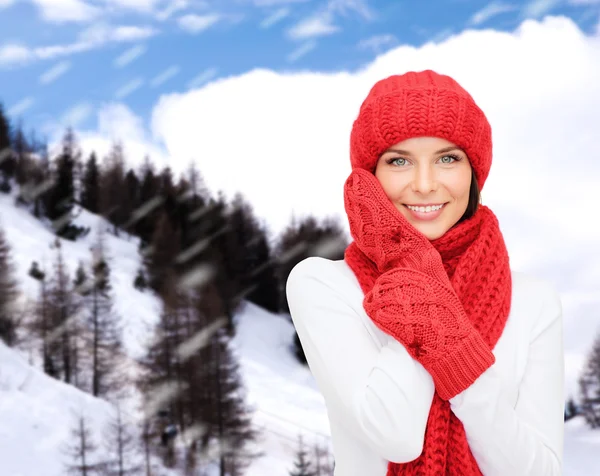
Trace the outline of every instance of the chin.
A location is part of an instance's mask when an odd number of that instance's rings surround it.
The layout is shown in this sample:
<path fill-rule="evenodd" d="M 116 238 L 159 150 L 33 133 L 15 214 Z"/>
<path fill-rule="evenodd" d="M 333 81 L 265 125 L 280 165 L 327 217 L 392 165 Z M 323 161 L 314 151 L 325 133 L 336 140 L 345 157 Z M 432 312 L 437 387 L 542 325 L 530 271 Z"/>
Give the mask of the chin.
<path fill-rule="evenodd" d="M 441 228 L 438 226 L 433 229 L 417 225 L 414 225 L 417 230 L 422 233 L 425 237 L 431 241 L 433 241 L 441 237 L 446 233 L 447 229 L 445 228 Z"/>

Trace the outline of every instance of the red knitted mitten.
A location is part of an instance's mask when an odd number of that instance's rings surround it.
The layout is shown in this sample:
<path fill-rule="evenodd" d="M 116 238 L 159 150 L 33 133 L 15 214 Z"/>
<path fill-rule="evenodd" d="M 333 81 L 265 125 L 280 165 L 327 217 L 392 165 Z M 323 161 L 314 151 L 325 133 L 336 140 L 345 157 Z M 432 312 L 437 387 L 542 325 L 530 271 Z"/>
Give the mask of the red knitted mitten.
<path fill-rule="evenodd" d="M 449 280 L 440 255 L 427 238 L 412 226 L 388 199 L 376 178 L 367 171 L 357 169 L 352 172 L 345 185 L 345 203 L 353 236 L 361 250 L 375 263 L 381 273 L 370 292 L 365 294 L 364 308 L 376 325 L 402 343 L 413 357 L 421 363 L 433 377 L 437 391 L 441 398 L 447 400 L 467 388 L 495 361 L 493 353 L 469 320 Z"/>

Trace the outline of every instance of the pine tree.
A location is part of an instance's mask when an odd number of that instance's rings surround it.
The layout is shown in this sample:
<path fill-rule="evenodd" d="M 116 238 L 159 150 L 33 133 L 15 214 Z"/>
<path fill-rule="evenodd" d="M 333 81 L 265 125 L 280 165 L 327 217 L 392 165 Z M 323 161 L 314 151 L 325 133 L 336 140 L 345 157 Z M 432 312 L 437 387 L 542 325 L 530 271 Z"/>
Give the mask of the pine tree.
<path fill-rule="evenodd" d="M 327 445 L 321 445 L 317 442 L 315 442 L 314 447 L 314 454 L 315 476 L 333 476 L 334 466 L 332 462 L 332 456 Z"/>
<path fill-rule="evenodd" d="M 94 396 L 106 396 L 109 392 L 118 390 L 118 362 L 123 353 L 119 320 L 113 308 L 110 279 L 110 269 L 106 258 L 104 239 L 100 232 L 96 243 L 92 250 L 92 257 L 91 276 L 88 283 L 82 291 L 83 302 L 87 315 L 86 323 L 89 336 L 89 343 L 87 347 L 91 355 L 91 391 Z"/>
<path fill-rule="evenodd" d="M 53 325 L 52 320 L 53 316 L 47 281 L 46 273 L 40 269 L 38 263 L 34 261 L 28 274 L 40 283 L 39 292 L 39 297 L 36 306 L 32 326 L 34 334 L 40 338 L 42 347 L 41 352 L 42 352 L 43 368 L 46 374 L 54 378 L 60 378 L 59 350 L 55 332 L 53 332 Z"/>
<path fill-rule="evenodd" d="M 153 476 L 158 474 L 152 461 L 153 441 L 156 436 L 153 432 L 151 422 L 146 416 L 141 422 L 140 429 L 140 441 L 139 447 L 141 448 L 143 455 L 143 473 L 146 476 Z M 141 470 L 139 474 L 142 474 Z"/>
<path fill-rule="evenodd" d="M 134 214 L 141 204 L 140 201 L 140 182 L 134 171 L 130 169 L 125 176 L 124 180 L 126 212 L 127 220 L 124 226 L 128 233 L 134 233 Z"/>
<path fill-rule="evenodd" d="M 48 152 L 46 147 L 35 143 L 33 138 L 28 144 L 28 148 L 25 157 L 24 163 L 25 171 L 20 179 L 26 180 L 21 185 L 17 199 L 17 203 L 30 206 L 31 210 L 35 217 L 40 218 L 45 214 L 46 206 L 51 200 L 53 190 L 56 180 L 53 173 L 50 169 L 50 163 L 48 157 Z M 34 152 L 39 157 L 33 157 Z"/>
<path fill-rule="evenodd" d="M 293 220 L 283 233 L 280 238 L 274 253 L 278 262 L 278 282 L 280 301 L 280 312 L 289 313 L 289 309 L 285 289 L 290 272 L 299 262 L 311 256 L 317 256 L 333 260 L 343 259 L 345 250 L 348 242 L 344 232 L 337 222 L 327 219 L 321 224 L 312 216 L 299 221 Z M 296 357 L 300 362 L 306 364 L 306 358 L 299 337 L 296 333 L 293 340 Z"/>
<path fill-rule="evenodd" d="M 76 227 L 72 224 L 73 216 L 73 209 L 76 198 L 75 181 L 75 167 L 80 155 L 75 136 L 72 130 L 69 129 L 64 136 L 62 143 L 62 149 L 55 161 L 54 182 L 52 186 L 45 195 L 45 207 L 46 215 L 52 222 L 55 231 L 57 235 L 71 240 L 75 240 L 79 236 L 83 234 L 84 230 Z"/>
<path fill-rule="evenodd" d="M 570 420 L 578 415 L 578 411 L 577 407 L 573 398 L 569 398 L 566 403 L 565 405 L 564 414 L 564 420 L 565 422 Z"/>
<path fill-rule="evenodd" d="M 16 166 L 16 161 L 11 146 L 11 129 L 8 117 L 5 114 L 3 106 L 0 102 L 0 184 L 2 191 L 6 193 L 10 192 L 10 180 L 14 177 Z"/>
<path fill-rule="evenodd" d="M 167 300 L 156 331 L 156 338 L 146 358 L 146 377 L 141 387 L 149 399 L 155 394 L 167 395 L 160 408 L 169 416 L 159 431 L 164 436 L 162 451 L 163 460 L 166 465 L 172 465 L 180 459 L 169 435 L 172 429 L 182 435 L 183 441 L 188 448 L 186 463 L 189 472 L 194 464 L 205 458 L 198 455 L 214 448 L 210 442 L 221 441 L 218 459 L 222 474 L 239 474 L 253 455 L 248 454 L 246 445 L 255 438 L 255 432 L 250 424 L 249 412 L 244 406 L 242 386 L 236 362 L 230 350 L 219 295 L 213 282 L 193 292 L 184 291 L 169 284 L 168 288 L 173 290 Z"/>
<path fill-rule="evenodd" d="M 139 290 L 142 291 L 146 289 L 148 285 L 146 277 L 143 268 L 139 268 L 135 278 L 134 281 L 134 287 Z"/>
<path fill-rule="evenodd" d="M 230 296 L 223 294 L 223 299 L 230 301 L 234 312 L 243 298 L 247 299 L 264 308 L 273 312 L 278 312 L 278 285 L 276 271 L 276 264 L 272 256 L 265 230 L 259 223 L 250 204 L 238 192 L 231 205 L 231 210 L 227 217 L 227 227 L 223 240 L 219 240 L 224 258 L 223 266 L 227 284 L 226 288 L 230 289 Z"/>
<path fill-rule="evenodd" d="M 189 413 L 185 407 L 187 385 L 182 370 L 177 350 L 185 338 L 182 334 L 183 330 L 177 310 L 165 303 L 164 309 L 160 316 L 159 321 L 155 329 L 155 338 L 143 362 L 146 372 L 139 384 L 147 402 L 147 407 L 151 407 L 153 411 L 163 411 L 168 417 L 156 428 L 147 427 L 148 439 L 152 436 L 157 434 L 161 436 L 162 442 L 159 453 L 165 465 L 170 468 L 175 464 L 177 457 L 172 439 L 167 437 L 167 428 L 185 429 L 190 422 Z M 146 452 L 150 445 L 146 439 Z M 160 400 L 156 402 L 157 395 L 161 396 Z M 150 462 L 147 456 L 146 463 Z"/>
<path fill-rule="evenodd" d="M 155 232 L 152 238 L 151 247 L 152 252 L 148 254 L 145 259 L 146 268 L 148 273 L 148 283 L 151 288 L 163 296 L 167 293 L 165 289 L 167 281 L 175 276 L 175 268 L 176 263 L 175 259 L 179 252 L 180 235 L 173 225 L 171 218 L 168 214 L 163 212 L 158 221 Z"/>
<path fill-rule="evenodd" d="M 96 452 L 98 451 L 98 447 L 92 435 L 88 420 L 81 414 L 76 420 L 71 432 L 70 441 L 64 446 L 63 451 L 69 459 L 65 466 L 65 470 L 70 474 L 77 476 L 90 476 L 102 474 L 103 464 L 98 462 Z"/>
<path fill-rule="evenodd" d="M 15 176 L 17 184 L 21 186 L 25 184 L 31 179 L 30 174 L 33 167 L 31 156 L 31 146 L 29 145 L 23 132 L 22 126 L 20 123 L 15 130 L 13 140 L 13 146 L 16 162 L 16 167 Z"/>
<path fill-rule="evenodd" d="M 137 442 L 131 426 L 123 412 L 119 403 L 117 401 L 115 415 L 109 423 L 104 439 L 109 456 L 103 472 L 103 476 L 120 476 L 139 475 L 142 470 L 142 466 L 137 461 Z"/>
<path fill-rule="evenodd" d="M 580 403 L 580 413 L 592 429 L 600 428 L 600 332 L 596 338 L 586 362 L 584 369 L 579 381 L 579 385 L 581 394 Z"/>
<path fill-rule="evenodd" d="M 296 455 L 296 459 L 294 462 L 294 469 L 290 471 L 289 476 L 317 476 L 317 474 L 313 468 L 311 463 L 308 457 L 308 453 L 303 443 L 301 435 L 299 436 L 298 449 Z"/>
<path fill-rule="evenodd" d="M 134 224 L 134 228 L 136 235 L 140 237 L 141 241 L 146 244 L 151 242 L 154 232 L 157 218 L 162 210 L 157 205 L 162 204 L 162 198 L 160 195 L 160 186 L 159 181 L 154 172 L 154 168 L 147 156 L 140 171 L 142 179 L 139 191 L 138 214 L 139 215 Z"/>
<path fill-rule="evenodd" d="M 18 293 L 17 286 L 14 276 L 14 267 L 11 257 L 11 250 L 3 229 L 0 226 L 0 339 L 4 341 L 7 345 L 12 346 L 16 340 L 16 336 L 15 301 Z"/>
<path fill-rule="evenodd" d="M 61 244 L 58 238 L 53 245 L 56 250 L 56 257 L 54 265 L 54 271 L 48 291 L 51 335 L 50 340 L 50 351 L 52 355 L 52 360 L 60 362 L 60 371 L 61 379 L 67 383 L 77 384 L 79 375 L 78 359 L 80 346 L 81 328 L 78 319 L 78 304 L 75 298 L 73 287 L 69 279 L 68 270 L 64 261 Z"/>
<path fill-rule="evenodd" d="M 202 175 L 198 169 L 196 163 L 192 161 L 188 167 L 186 176 L 189 187 L 192 195 L 200 198 L 207 202 L 210 197 L 210 193 Z"/>
<path fill-rule="evenodd" d="M 253 282 L 255 285 L 247 295 L 248 300 L 269 311 L 274 313 L 278 312 L 280 299 L 279 293 L 278 272 L 277 264 L 273 257 L 272 251 L 267 239 L 266 232 L 262 230 L 258 232 L 253 245 L 253 254 L 255 258 L 255 266 L 250 272 L 246 282 L 246 286 L 251 287 Z"/>
<path fill-rule="evenodd" d="M 130 218 L 131 212 L 131 204 L 127 202 L 125 182 L 125 158 L 122 144 L 115 143 L 105 160 L 102 174 L 101 197 L 101 212 L 113 225 L 113 233 L 118 236 L 118 230 L 124 226 Z"/>
<path fill-rule="evenodd" d="M 100 210 L 100 172 L 96 155 L 93 151 L 85 165 L 85 167 L 82 181 L 81 202 L 81 206 L 93 213 L 98 214 Z"/>
<path fill-rule="evenodd" d="M 333 220 L 324 220 L 321 224 L 313 217 L 309 216 L 299 221 L 295 220 L 286 228 L 280 237 L 275 251 L 275 255 L 279 264 L 279 282 L 281 301 L 280 312 L 289 312 L 285 291 L 285 285 L 290 272 L 297 263 L 311 256 L 317 256 L 333 260 L 343 259 L 345 250 L 348 244 L 347 238 L 339 223 Z"/>
<path fill-rule="evenodd" d="M 208 368 L 210 385 L 209 392 L 209 402 L 205 409 L 209 432 L 216 440 L 218 445 L 219 465 L 219 472 L 220 476 L 235 474 L 241 474 L 251 461 L 254 456 L 247 448 L 258 438 L 258 432 L 252 427 L 251 413 L 244 400 L 244 390 L 238 363 L 230 345 L 230 337 L 225 326 L 219 325 L 212 335 L 207 347 L 210 363 Z M 219 298 L 214 285 L 208 285 L 203 290 L 201 307 L 205 316 L 212 316 L 212 324 L 220 322 L 217 316 L 223 315 L 217 312 L 220 306 Z"/>

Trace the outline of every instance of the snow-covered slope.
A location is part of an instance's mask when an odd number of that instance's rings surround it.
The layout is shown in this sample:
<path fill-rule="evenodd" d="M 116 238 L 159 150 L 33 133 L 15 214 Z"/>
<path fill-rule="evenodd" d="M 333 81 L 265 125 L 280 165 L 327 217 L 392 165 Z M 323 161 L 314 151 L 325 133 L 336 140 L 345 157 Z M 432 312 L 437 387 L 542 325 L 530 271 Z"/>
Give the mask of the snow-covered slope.
<path fill-rule="evenodd" d="M 328 426 L 323 401 L 308 370 L 296 362 L 289 347 L 292 343 L 293 329 L 289 319 L 269 313 L 248 302 L 238 316 L 239 330 L 233 345 L 241 358 L 241 368 L 246 385 L 248 401 L 255 410 L 255 423 L 262 430 L 258 449 L 265 455 L 254 462 L 247 472 L 248 476 L 285 475 L 292 468 L 299 434 L 309 443 L 315 441 L 322 445 L 329 445 Z M 1 476 L 39 476 L 41 467 L 45 476 L 62 476 L 60 447 L 71 426 L 72 409 L 85 403 L 86 414 L 94 415 L 96 428 L 105 427 L 112 407 L 107 403 L 47 377 L 35 367 L 28 364 L 28 351 L 16 351 L 3 346 L 0 355 L 0 459 L 11 461 L 10 472 L 0 471 Z M 139 292 L 132 285 L 141 262 L 137 239 L 123 234 L 119 237 L 105 232 L 105 245 L 110 266 L 115 308 L 122 318 L 127 351 L 132 358 L 141 356 L 161 309 L 160 301 L 149 292 Z M 33 260 L 50 271 L 56 253 L 50 246 L 55 239 L 50 229 L 25 210 L 14 206 L 14 198 L 0 193 L 0 220 L 10 244 L 17 277 L 24 299 L 35 300 L 38 294 L 38 283 L 27 274 Z M 80 261 L 89 262 L 99 227 L 105 231 L 110 228 L 104 220 L 83 210 L 76 220 L 77 225 L 90 227 L 91 231 L 86 237 L 75 242 L 61 240 L 64 258 L 71 276 Z M 33 460 L 27 450 L 37 445 L 43 457 Z"/>
<path fill-rule="evenodd" d="M 254 420 L 262 435 L 258 445 L 264 456 L 256 460 L 247 471 L 248 476 L 286 476 L 292 468 L 299 433 L 307 443 L 329 444 L 329 430 L 324 402 L 308 369 L 297 363 L 291 351 L 293 328 L 286 316 L 275 315 L 247 302 L 237 315 L 238 331 L 233 345 L 239 357 L 249 402 L 254 409 Z M 7 348 L 0 343 L 0 475 L 5 476 L 63 476 L 61 445 L 69 432 L 74 412 L 82 412 L 91 417 L 92 430 L 101 431 L 113 409 L 108 403 L 48 377 L 28 362 L 27 353 Z M 161 304 L 151 293 L 137 291 L 132 284 L 140 262 L 137 239 L 106 234 L 106 243 L 116 308 L 124 320 L 125 344 L 132 358 L 140 355 L 160 312 Z M 49 246 L 55 238 L 48 229 L 25 210 L 14 207 L 12 198 L 0 193 L 0 220 L 12 249 L 20 285 L 26 296 L 33 299 L 37 296 L 38 284 L 27 274 L 32 260 L 49 267 L 55 256 Z M 599 467 L 597 454 L 600 449 L 600 433 L 589 430 L 579 417 L 566 424 L 564 476 L 588 476 L 592 468 Z M 88 261 L 98 226 L 106 226 L 102 219 L 84 211 L 77 219 L 77 224 L 90 226 L 92 230 L 87 237 L 77 242 L 63 241 L 64 257 L 72 274 L 79 260 Z"/>
<path fill-rule="evenodd" d="M 19 355 L 0 342 L 0 473 L 4 476 L 37 476 L 41 475 L 56 476 L 63 475 L 65 458 L 63 450 L 68 441 L 73 423 L 78 415 L 82 414 L 89 418 L 90 430 L 95 434 L 101 434 L 106 423 L 111 417 L 111 406 L 105 402 L 49 377 L 32 366 Z"/>

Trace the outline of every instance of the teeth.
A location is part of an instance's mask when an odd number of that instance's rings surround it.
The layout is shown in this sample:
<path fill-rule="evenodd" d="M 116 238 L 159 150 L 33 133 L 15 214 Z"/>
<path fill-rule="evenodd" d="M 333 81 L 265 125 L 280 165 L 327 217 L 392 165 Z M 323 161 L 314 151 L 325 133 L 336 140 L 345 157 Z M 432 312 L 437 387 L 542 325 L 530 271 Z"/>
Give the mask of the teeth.
<path fill-rule="evenodd" d="M 414 211 L 420 212 L 422 213 L 426 213 L 439 210 L 443 207 L 443 205 L 422 207 L 423 206 L 418 207 L 410 206 L 407 205 L 408 208 Z"/>

